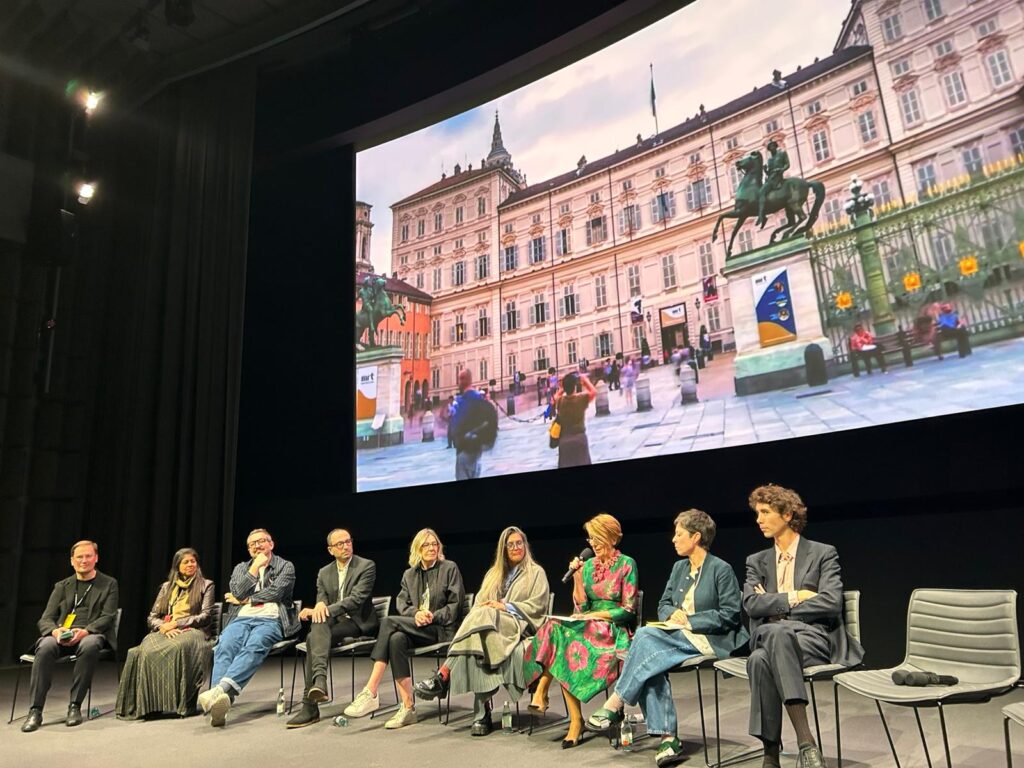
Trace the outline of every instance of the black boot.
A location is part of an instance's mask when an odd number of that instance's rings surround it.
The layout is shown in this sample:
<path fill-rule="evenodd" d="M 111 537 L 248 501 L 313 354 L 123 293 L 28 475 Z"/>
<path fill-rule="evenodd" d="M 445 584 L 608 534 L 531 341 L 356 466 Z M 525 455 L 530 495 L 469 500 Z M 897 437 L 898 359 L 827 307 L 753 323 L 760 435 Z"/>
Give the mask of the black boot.
<path fill-rule="evenodd" d="M 319 708 L 316 704 L 308 701 L 304 701 L 300 710 L 297 715 L 292 718 L 286 723 L 286 727 L 290 729 L 305 727 L 319 722 L 320 718 Z"/>
<path fill-rule="evenodd" d="M 475 737 L 481 737 L 489 735 L 493 730 L 492 711 L 490 707 L 486 707 L 482 718 L 473 722 L 471 729 L 471 735 Z"/>
<path fill-rule="evenodd" d="M 315 704 L 322 703 L 328 699 L 328 685 L 325 676 L 317 676 L 314 680 L 309 690 L 308 695 L 309 700 Z"/>
<path fill-rule="evenodd" d="M 415 685 L 414 692 L 416 697 L 424 700 L 428 700 L 442 698 L 447 695 L 449 688 L 449 681 L 438 672 L 432 677 L 420 682 Z"/>
<path fill-rule="evenodd" d="M 76 703 L 69 704 L 67 716 L 65 724 L 69 727 L 81 725 L 83 721 L 81 710 L 81 704 Z"/>
<path fill-rule="evenodd" d="M 42 709 L 34 707 L 29 709 L 29 712 L 26 721 L 21 728 L 21 732 L 33 732 L 39 729 L 42 724 Z"/>

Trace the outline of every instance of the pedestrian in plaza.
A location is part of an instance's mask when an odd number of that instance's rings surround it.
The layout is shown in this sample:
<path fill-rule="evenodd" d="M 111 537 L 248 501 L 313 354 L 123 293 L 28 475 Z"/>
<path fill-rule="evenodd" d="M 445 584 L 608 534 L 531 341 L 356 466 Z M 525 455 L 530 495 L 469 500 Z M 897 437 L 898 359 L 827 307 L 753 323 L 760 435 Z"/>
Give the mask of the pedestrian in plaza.
<path fill-rule="evenodd" d="M 449 395 L 447 403 L 441 406 L 438 415 L 438 419 L 445 427 L 447 442 L 447 448 L 453 448 L 452 436 L 450 424 L 455 408 L 454 397 Z"/>
<path fill-rule="evenodd" d="M 611 366 L 609 382 L 609 389 L 619 390 L 621 395 L 621 384 L 620 382 L 621 368 L 617 360 L 613 360 Z"/>
<path fill-rule="evenodd" d="M 627 409 L 633 408 L 634 399 L 635 383 L 637 375 L 637 362 L 632 358 L 627 358 L 626 362 L 623 368 L 622 375 L 623 390 L 625 391 L 625 396 Z"/>
<path fill-rule="evenodd" d="M 933 348 L 939 360 L 943 359 L 941 347 L 943 339 L 952 339 L 959 347 L 967 335 L 967 323 L 959 315 L 951 303 L 947 302 L 940 305 L 938 314 L 935 320 L 935 331 L 933 337 Z"/>
<path fill-rule="evenodd" d="M 481 455 L 484 448 L 493 445 L 497 427 L 496 411 L 480 392 L 472 387 L 472 377 L 469 369 L 464 369 L 459 372 L 458 379 L 460 393 L 450 425 L 451 438 L 456 451 L 456 480 L 473 479 L 479 477 Z"/>
<path fill-rule="evenodd" d="M 596 396 L 596 390 L 587 376 L 569 372 L 564 378 L 554 397 L 554 404 L 561 430 L 558 445 L 558 468 L 587 465 L 592 463 L 590 455 L 585 422 L 586 411 Z"/>

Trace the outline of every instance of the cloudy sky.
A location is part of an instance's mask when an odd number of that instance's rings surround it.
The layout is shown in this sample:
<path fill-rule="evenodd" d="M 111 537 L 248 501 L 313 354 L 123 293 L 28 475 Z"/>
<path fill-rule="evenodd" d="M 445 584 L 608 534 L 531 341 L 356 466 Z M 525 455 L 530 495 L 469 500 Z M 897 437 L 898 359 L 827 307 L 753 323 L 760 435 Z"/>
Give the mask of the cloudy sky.
<path fill-rule="evenodd" d="M 531 185 L 573 169 L 582 154 L 594 160 L 633 143 L 637 132 L 649 137 L 655 130 L 649 102 L 650 76 L 649 64 L 653 63 L 659 127 L 664 130 L 693 116 L 702 102 L 710 110 L 770 81 L 773 68 L 785 74 L 831 54 L 851 0 L 793 0 L 769 6 L 759 0 L 700 0 L 655 24 L 564 69 L 446 121 L 358 154 L 356 187 L 358 200 L 372 204 L 373 236 L 371 258 L 377 271 L 391 270 L 391 204 L 439 180 L 443 170 L 450 174 L 455 164 L 478 166 L 490 149 L 495 109 L 499 111 L 504 144 Z"/>

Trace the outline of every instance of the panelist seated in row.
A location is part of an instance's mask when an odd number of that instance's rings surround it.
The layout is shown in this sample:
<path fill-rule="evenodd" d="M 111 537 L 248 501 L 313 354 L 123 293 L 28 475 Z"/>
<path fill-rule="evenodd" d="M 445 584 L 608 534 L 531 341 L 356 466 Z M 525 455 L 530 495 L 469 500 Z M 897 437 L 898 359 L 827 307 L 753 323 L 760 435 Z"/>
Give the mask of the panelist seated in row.
<path fill-rule="evenodd" d="M 317 601 L 314 607 L 303 609 L 299 615 L 300 620 L 312 622 L 306 638 L 307 651 L 305 658 L 305 684 L 301 709 L 287 724 L 288 728 L 304 727 L 319 722 L 319 704 L 328 699 L 328 685 L 327 681 L 330 649 L 347 638 L 376 636 L 379 628 L 379 620 L 373 606 L 372 596 L 376 578 L 376 566 L 374 561 L 355 555 L 353 538 L 347 530 L 338 528 L 331 531 L 327 537 L 327 550 L 335 559 L 319 571 L 316 582 Z"/>
<path fill-rule="evenodd" d="M 853 666 L 863 659 L 863 647 L 847 634 L 843 619 L 844 598 L 839 559 L 834 546 L 808 540 L 801 535 L 807 523 L 807 508 L 795 491 L 771 484 L 755 488 L 748 500 L 762 535 L 773 542 L 769 548 L 747 557 L 742 603 L 750 622 L 750 655 L 746 664 L 751 694 L 749 732 L 764 743 L 764 768 L 779 768 L 783 706 L 796 734 L 799 750 L 799 768 L 824 768 L 824 761 L 807 722 L 807 695 L 803 675 L 803 667 L 832 663 Z"/>
<path fill-rule="evenodd" d="M 412 692 L 410 654 L 414 648 L 451 640 L 462 617 L 462 605 L 465 595 L 462 576 L 456 563 L 444 558 L 442 542 L 433 529 L 425 528 L 417 533 L 410 546 L 409 567 L 403 575 L 396 606 L 398 615 L 385 617 L 381 622 L 377 641 L 370 655 L 374 662 L 369 680 L 364 688 L 343 712 L 348 717 L 362 717 L 379 709 L 379 686 L 390 663 L 401 703 L 395 715 L 386 722 L 385 729 L 396 729 L 415 723 L 417 719 Z"/>
<path fill-rule="evenodd" d="M 30 710 L 22 729 L 23 733 L 37 731 L 42 724 L 42 712 L 52 680 L 54 666 L 60 657 L 76 656 L 70 699 L 65 723 L 68 727 L 82 724 L 81 704 L 91 687 L 100 651 L 106 648 L 116 649 L 116 637 L 113 632 L 119 597 L 118 581 L 96 569 L 99 561 L 98 543 L 84 539 L 72 545 L 70 562 L 75 574 L 55 583 L 37 626 L 41 635 L 33 647 L 34 658 L 30 680 Z"/>
<path fill-rule="evenodd" d="M 579 744 L 583 726 L 581 702 L 586 702 L 615 683 L 619 670 L 618 653 L 626 653 L 637 617 L 638 575 L 635 560 L 616 549 L 622 537 L 621 525 L 613 516 L 601 513 L 587 522 L 585 528 L 594 556 L 581 563 L 578 557 L 569 564 L 574 569 L 573 594 L 575 612 L 570 619 L 551 617 L 540 628 L 528 647 L 526 655 L 527 680 L 539 679 L 529 709 L 543 713 L 548 708 L 548 693 L 552 680 L 558 680 L 570 719 L 568 732 L 562 743 L 562 748 L 571 748 Z"/>
<path fill-rule="evenodd" d="M 214 650 L 213 687 L 199 695 L 198 702 L 204 713 L 209 714 L 214 727 L 225 726 L 227 714 L 235 700 L 260 667 L 275 643 L 299 633 L 300 625 L 292 602 L 296 571 L 292 563 L 275 554 L 273 537 L 266 529 L 258 528 L 248 534 L 246 544 L 250 558 L 236 565 L 230 579 L 230 591 L 224 597 L 229 606 L 227 623 Z"/>
<path fill-rule="evenodd" d="M 490 700 L 501 686 L 505 686 L 513 699 L 518 699 L 528 686 L 523 667 L 525 646 L 543 622 L 549 603 L 550 592 L 546 572 L 533 559 L 526 534 L 519 527 L 511 526 L 502 531 L 498 541 L 494 563 L 485 575 L 473 606 L 456 631 L 445 660 L 435 676 L 416 685 L 415 696 L 424 699 L 432 699 L 449 694 L 473 693 L 475 697 L 472 736 L 485 736 L 493 730 Z"/>
<path fill-rule="evenodd" d="M 622 722 L 624 705 L 640 705 L 650 734 L 662 737 L 654 759 L 658 766 L 668 765 L 684 758 L 677 731 L 677 719 L 668 672 L 688 659 L 706 656 L 725 658 L 745 647 L 749 637 L 741 619 L 741 594 L 737 578 L 731 566 L 708 551 L 716 536 L 716 523 L 703 511 L 692 509 L 680 513 L 675 519 L 672 543 L 681 559 L 675 563 L 658 605 L 658 623 L 639 629 L 634 637 L 613 693 L 603 707 L 587 720 L 587 730 L 602 732 Z"/>
<path fill-rule="evenodd" d="M 134 720 L 161 713 L 173 713 L 183 717 L 195 714 L 198 696 L 210 673 L 213 652 L 210 640 L 214 630 L 215 583 L 203 577 L 196 550 L 185 547 L 174 553 L 168 578 L 161 586 L 147 619 L 150 632 L 139 646 L 129 649 L 120 679 L 115 709 L 118 718 Z"/>

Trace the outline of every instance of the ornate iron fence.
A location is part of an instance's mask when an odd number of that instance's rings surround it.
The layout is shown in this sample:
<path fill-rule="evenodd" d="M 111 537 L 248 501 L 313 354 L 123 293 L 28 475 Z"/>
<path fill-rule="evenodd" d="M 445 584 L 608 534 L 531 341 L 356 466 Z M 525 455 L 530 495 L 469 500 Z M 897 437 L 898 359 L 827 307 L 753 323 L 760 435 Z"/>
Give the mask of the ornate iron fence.
<path fill-rule="evenodd" d="M 833 344 L 833 357 L 844 363 L 848 357 L 846 341 L 854 322 L 872 320 L 858 243 L 863 243 L 866 235 L 873 236 L 880 255 L 889 300 L 899 328 L 907 330 L 937 302 L 950 302 L 967 322 L 972 334 L 1019 325 L 1024 333 L 1024 166 L 1011 161 L 986 169 L 986 175 L 973 180 L 965 177 L 935 190 L 927 199 L 904 208 L 885 210 L 869 223 L 812 239 L 811 255 L 823 328 Z"/>

